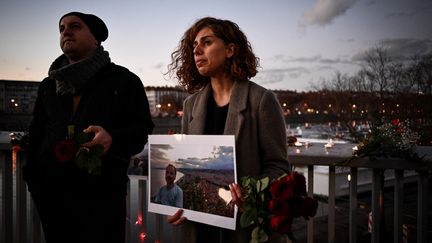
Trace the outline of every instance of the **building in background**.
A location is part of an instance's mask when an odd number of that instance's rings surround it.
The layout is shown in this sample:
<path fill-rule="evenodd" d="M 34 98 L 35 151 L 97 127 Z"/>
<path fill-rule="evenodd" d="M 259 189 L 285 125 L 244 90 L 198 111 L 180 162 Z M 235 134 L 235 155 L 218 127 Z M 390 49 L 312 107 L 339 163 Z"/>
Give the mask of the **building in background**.
<path fill-rule="evenodd" d="M 173 87 L 167 86 L 157 87 L 151 86 L 145 87 L 145 89 L 149 103 L 151 113 L 153 117 L 166 117 L 168 116 L 173 117 L 182 115 L 182 107 L 184 99 L 189 95 L 182 87 L 178 86 Z"/>
<path fill-rule="evenodd" d="M 30 122 L 35 102 L 37 97 L 37 93 L 40 82 L 13 80 L 0 80 L 0 130 L 5 131 L 26 131 Z M 153 117 L 177 117 L 182 115 L 182 107 L 184 99 L 189 95 L 180 86 L 172 87 L 167 86 L 159 87 L 149 86 L 144 89 L 148 98 L 150 111 Z"/>
<path fill-rule="evenodd" d="M 37 93 L 39 82 L 26 81 L 6 80 L 0 80 L 0 130 L 7 131 L 22 131 L 26 130 L 29 124 L 34 107 L 35 102 L 37 97 Z"/>

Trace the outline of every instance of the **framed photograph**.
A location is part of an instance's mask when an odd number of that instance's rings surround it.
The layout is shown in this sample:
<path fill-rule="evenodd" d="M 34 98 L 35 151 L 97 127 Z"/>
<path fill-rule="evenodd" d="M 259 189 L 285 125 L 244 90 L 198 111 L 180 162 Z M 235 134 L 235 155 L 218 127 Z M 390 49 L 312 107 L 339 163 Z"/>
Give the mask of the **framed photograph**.
<path fill-rule="evenodd" d="M 184 215 L 189 220 L 229 229 L 235 230 L 236 222 L 237 207 L 231 201 L 231 194 L 229 188 L 230 183 L 237 183 L 235 152 L 235 140 L 233 135 L 149 135 L 148 148 L 149 153 L 148 164 L 148 211 L 166 215 L 172 215 L 181 207 L 184 211 Z"/>

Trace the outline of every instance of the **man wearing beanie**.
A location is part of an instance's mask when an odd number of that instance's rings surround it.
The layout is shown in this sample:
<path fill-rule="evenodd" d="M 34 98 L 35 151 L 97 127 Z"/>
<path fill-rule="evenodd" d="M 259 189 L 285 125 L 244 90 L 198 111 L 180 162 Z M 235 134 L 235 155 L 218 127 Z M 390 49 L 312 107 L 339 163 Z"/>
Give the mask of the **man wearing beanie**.
<path fill-rule="evenodd" d="M 100 44 L 108 38 L 108 30 L 104 22 L 97 16 L 78 12 L 70 12 L 59 19 L 60 44 L 63 54 L 54 61 L 48 71 L 48 76 L 40 84 L 29 133 L 30 142 L 27 151 L 27 163 L 23 168 L 23 174 L 41 219 L 45 237 L 47 243 L 77 242 L 124 242 L 125 238 L 127 170 L 131 156 L 138 153 L 142 150 L 153 127 L 148 102 L 142 82 L 138 77 L 127 69 L 111 62 L 109 54 Z M 75 139 L 87 133 L 89 140 L 80 142 Z"/>

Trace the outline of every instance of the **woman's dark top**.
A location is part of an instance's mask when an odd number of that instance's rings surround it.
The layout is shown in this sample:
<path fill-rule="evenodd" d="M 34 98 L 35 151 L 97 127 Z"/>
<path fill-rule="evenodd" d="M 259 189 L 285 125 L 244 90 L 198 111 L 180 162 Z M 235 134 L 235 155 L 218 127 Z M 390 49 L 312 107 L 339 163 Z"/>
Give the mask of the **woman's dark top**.
<path fill-rule="evenodd" d="M 204 134 L 209 135 L 223 135 L 226 120 L 229 106 L 229 104 L 225 105 L 226 106 L 218 107 L 216 104 L 214 99 L 212 95 L 210 95 L 207 104 L 206 122 L 205 127 Z"/>

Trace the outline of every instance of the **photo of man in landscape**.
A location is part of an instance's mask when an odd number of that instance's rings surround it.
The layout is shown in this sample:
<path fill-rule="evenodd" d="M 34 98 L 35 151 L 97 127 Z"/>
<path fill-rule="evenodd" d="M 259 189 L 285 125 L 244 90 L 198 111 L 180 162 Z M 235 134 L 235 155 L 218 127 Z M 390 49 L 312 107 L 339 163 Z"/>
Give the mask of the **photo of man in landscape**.
<path fill-rule="evenodd" d="M 158 144 L 154 144 L 150 146 L 151 180 L 151 201 L 157 203 L 191 210 L 205 213 L 214 214 L 227 217 L 233 217 L 234 213 L 234 205 L 231 201 L 228 185 L 234 182 L 233 147 L 212 145 L 212 146 L 200 144 L 195 146 L 186 145 Z M 179 195 L 182 191 L 182 206 L 177 198 Z"/>

